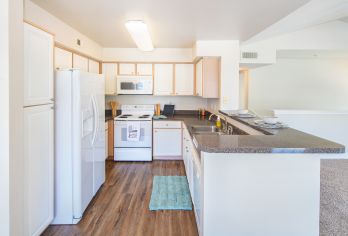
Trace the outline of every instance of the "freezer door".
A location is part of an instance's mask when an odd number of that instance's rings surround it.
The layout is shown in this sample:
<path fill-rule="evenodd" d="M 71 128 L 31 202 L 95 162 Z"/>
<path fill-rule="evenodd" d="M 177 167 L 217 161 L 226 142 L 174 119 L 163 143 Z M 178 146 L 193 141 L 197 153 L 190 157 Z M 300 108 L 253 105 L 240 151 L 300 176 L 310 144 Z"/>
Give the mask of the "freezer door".
<path fill-rule="evenodd" d="M 94 196 L 93 187 L 93 149 L 92 142 L 96 127 L 94 105 L 92 96 L 93 92 L 93 88 L 91 85 L 91 78 L 82 78 L 80 71 L 74 70 L 73 73 L 73 86 L 72 113 L 73 127 L 72 131 L 73 135 L 73 207 L 73 217 L 77 219 L 81 218 L 87 206 Z"/>
<path fill-rule="evenodd" d="M 94 195 L 98 191 L 101 186 L 105 181 L 105 151 L 106 147 L 105 140 L 105 91 L 104 78 L 98 77 L 93 81 L 93 98 L 95 102 L 96 118 L 96 124 L 97 122 L 96 129 L 95 138 L 93 144 L 93 150 L 94 168 L 93 172 L 94 174 L 93 189 Z"/>

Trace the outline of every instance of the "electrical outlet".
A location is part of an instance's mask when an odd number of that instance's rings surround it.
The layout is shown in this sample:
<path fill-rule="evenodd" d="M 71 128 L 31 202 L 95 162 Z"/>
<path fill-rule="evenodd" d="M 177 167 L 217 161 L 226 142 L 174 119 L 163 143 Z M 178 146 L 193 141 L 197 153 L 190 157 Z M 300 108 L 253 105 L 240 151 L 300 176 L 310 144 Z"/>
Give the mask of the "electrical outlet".
<path fill-rule="evenodd" d="M 224 96 L 223 99 L 223 104 L 225 105 L 229 103 L 229 97 Z"/>

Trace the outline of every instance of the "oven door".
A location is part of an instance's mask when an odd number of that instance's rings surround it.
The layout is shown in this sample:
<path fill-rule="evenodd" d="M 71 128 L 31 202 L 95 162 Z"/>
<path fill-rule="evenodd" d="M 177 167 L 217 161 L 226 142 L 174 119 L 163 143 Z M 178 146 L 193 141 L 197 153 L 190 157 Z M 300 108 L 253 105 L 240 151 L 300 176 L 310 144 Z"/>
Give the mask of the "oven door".
<path fill-rule="evenodd" d="M 114 139 L 114 147 L 117 148 L 121 148 L 132 147 L 136 148 L 141 147 L 151 148 L 152 146 L 152 121 L 132 121 L 132 123 L 135 122 L 139 122 L 140 124 L 140 134 L 139 141 L 127 141 L 127 122 L 129 121 L 115 121 L 114 126 L 115 124 Z"/>

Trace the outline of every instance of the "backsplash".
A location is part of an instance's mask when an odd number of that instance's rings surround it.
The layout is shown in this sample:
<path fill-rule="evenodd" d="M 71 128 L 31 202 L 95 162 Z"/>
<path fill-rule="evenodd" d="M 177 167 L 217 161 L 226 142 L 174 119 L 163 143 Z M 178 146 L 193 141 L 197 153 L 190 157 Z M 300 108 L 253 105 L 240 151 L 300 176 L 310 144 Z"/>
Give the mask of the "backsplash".
<path fill-rule="evenodd" d="M 190 96 L 164 96 L 142 95 L 118 95 L 114 96 L 106 95 L 105 100 L 106 104 L 105 105 L 106 109 L 110 109 L 109 101 L 114 100 L 121 104 L 131 104 L 129 105 L 136 104 L 161 104 L 161 110 L 164 104 L 174 104 L 176 110 L 196 110 L 199 108 L 207 108 L 208 99 L 198 97 Z"/>

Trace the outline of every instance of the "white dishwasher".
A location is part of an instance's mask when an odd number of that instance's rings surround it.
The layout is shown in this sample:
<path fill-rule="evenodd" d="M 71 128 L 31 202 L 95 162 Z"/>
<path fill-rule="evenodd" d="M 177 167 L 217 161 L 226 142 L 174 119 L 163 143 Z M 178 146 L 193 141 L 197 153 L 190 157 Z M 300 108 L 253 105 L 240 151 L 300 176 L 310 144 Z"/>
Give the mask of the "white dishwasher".
<path fill-rule="evenodd" d="M 182 125 L 181 121 L 153 121 L 153 153 L 154 159 L 165 160 L 182 160 Z"/>

